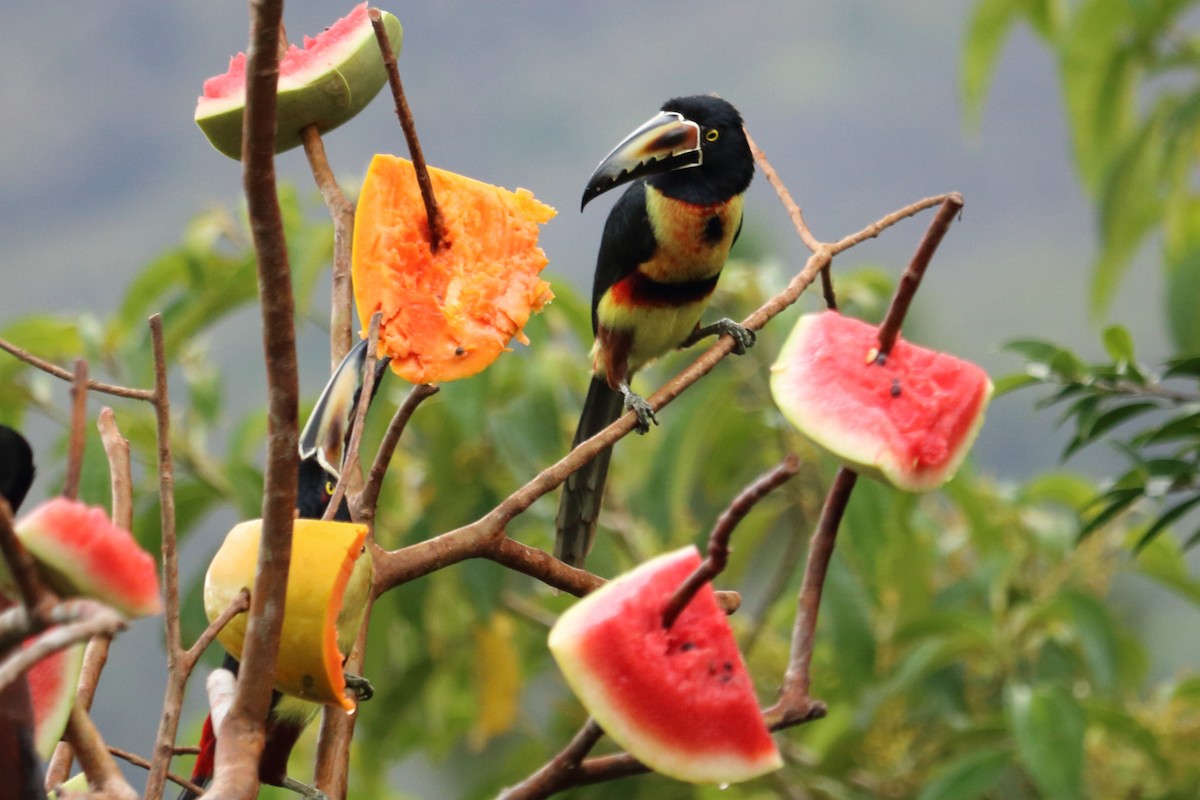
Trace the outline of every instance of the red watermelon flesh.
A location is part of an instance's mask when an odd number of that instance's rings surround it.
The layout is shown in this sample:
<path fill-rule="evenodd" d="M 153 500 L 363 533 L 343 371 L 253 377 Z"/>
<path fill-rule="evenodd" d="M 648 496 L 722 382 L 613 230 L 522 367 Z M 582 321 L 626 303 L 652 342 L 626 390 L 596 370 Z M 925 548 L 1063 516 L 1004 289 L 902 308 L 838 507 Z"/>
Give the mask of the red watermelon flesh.
<path fill-rule="evenodd" d="M 314 38 L 305 37 L 303 48 L 292 45 L 280 60 L 277 90 L 276 133 L 275 151 L 280 152 L 301 145 L 303 128 L 315 124 L 322 134 L 348 121 L 369 104 L 388 80 L 366 2 L 362 3 Z M 228 72 L 205 80 L 195 112 L 195 120 L 215 149 L 236 160 L 241 156 L 241 126 L 246 97 L 247 55 L 240 53 L 230 59 Z M 394 55 L 400 53 L 402 28 L 397 18 L 386 12 L 380 14 Z"/>
<path fill-rule="evenodd" d="M 878 329 L 867 323 L 831 311 L 801 316 L 772 368 L 771 391 L 784 416 L 811 440 L 854 469 L 908 491 L 928 491 L 940 486 L 954 476 L 979 432 L 994 387 L 983 369 L 957 357 L 911 344 L 899 338 L 884 363 L 877 363 Z"/>
<path fill-rule="evenodd" d="M 36 663 L 26 674 L 33 707 L 35 730 L 35 745 L 43 759 L 49 759 L 64 731 L 74 702 L 85 649 L 85 645 L 79 644 L 56 652 Z"/>
<path fill-rule="evenodd" d="M 569 685 L 601 727 L 618 744 L 653 770 L 684 781 L 703 783 L 731 783 L 746 780 L 780 768 L 782 761 L 762 717 L 752 682 L 743 663 L 727 619 L 719 607 L 710 584 L 704 585 L 669 630 L 662 627 L 662 613 L 671 595 L 702 561 L 695 547 L 689 547 L 656 557 L 605 585 L 566 610 L 551 631 L 548 643 Z"/>
<path fill-rule="evenodd" d="M 137 542 L 129 532 L 111 522 L 103 509 L 58 496 L 42 504 L 18 521 L 15 532 L 38 563 L 44 578 L 53 589 L 64 596 L 85 595 L 102 601 L 129 617 L 157 614 L 163 610 L 155 561 Z"/>

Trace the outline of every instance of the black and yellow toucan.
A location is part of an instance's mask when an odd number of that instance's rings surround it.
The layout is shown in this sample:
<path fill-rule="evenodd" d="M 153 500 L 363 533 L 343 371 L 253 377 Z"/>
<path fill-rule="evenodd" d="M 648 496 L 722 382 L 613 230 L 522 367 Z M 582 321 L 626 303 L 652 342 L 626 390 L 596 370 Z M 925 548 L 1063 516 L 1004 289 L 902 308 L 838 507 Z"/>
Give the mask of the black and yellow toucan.
<path fill-rule="evenodd" d="M 297 517 L 317 520 L 324 515 L 343 469 L 360 393 L 365 386 L 373 397 L 384 372 L 385 362 L 379 361 L 370 381 L 363 379 L 368 343 L 363 339 L 348 353 L 329 380 L 300 435 L 297 498 Z M 319 704 L 274 691 L 266 724 L 266 739 L 259 763 L 259 778 L 262 783 L 288 788 L 310 798 L 324 798 L 315 788 L 287 776 L 287 761 L 298 739 L 320 710 Z M 355 642 L 369 595 L 372 573 L 369 553 L 357 560 L 346 587 L 337 621 L 338 647 L 342 653 L 349 653 Z M 205 721 L 191 781 L 206 787 L 213 777 L 216 742 L 213 710 Z M 353 685 L 364 699 L 370 695 L 369 685 L 363 679 L 347 675 L 348 685 Z M 221 668 L 228 671 L 229 684 L 239 668 L 238 661 L 227 653 Z M 332 519 L 347 523 L 352 517 L 344 497 Z M 184 789 L 178 800 L 191 800 L 197 796 Z"/>
<path fill-rule="evenodd" d="M 672 99 L 663 105 L 661 112 L 630 133 L 597 167 L 583 192 L 582 205 L 614 187 L 632 182 L 610 211 L 600 243 L 592 295 L 593 375 L 573 445 L 578 445 L 612 423 L 624 411 L 636 412 L 639 433 L 658 423 L 648 402 L 629 388 L 633 373 L 670 351 L 715 334 L 732 335 L 739 354 L 754 343 L 753 333 L 727 318 L 701 328 L 700 321 L 742 224 L 743 196 L 753 177 L 754 163 L 738 110 L 720 98 L 704 95 Z M 606 450 L 566 481 L 557 519 L 556 556 L 570 565 L 581 565 L 593 542 L 611 450 Z"/>

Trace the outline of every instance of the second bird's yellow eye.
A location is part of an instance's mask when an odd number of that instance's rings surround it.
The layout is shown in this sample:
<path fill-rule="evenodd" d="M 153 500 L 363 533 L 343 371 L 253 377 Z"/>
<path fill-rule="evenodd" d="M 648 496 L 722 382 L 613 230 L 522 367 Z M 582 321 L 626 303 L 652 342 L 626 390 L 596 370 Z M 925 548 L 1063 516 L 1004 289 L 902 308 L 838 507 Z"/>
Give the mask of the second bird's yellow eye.
<path fill-rule="evenodd" d="M 719 130 L 714 128 L 715 129 L 710 129 L 705 133 L 705 137 L 708 142 L 715 142 L 719 138 L 720 134 Z"/>
<path fill-rule="evenodd" d="M 331 480 L 327 480 L 325 487 L 325 492 L 327 496 L 332 496 L 335 490 L 336 486 L 336 482 Z"/>

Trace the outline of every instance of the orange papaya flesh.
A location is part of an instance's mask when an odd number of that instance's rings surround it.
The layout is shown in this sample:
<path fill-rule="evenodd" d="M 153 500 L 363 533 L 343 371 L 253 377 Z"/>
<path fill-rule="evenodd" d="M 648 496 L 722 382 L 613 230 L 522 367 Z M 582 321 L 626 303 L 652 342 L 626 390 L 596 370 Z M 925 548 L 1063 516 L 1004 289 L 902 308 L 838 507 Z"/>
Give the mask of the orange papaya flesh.
<path fill-rule="evenodd" d="M 378 355 L 390 357 L 392 370 L 411 383 L 443 382 L 471 376 L 491 365 L 514 337 L 527 344 L 523 329 L 531 316 L 554 297 L 549 284 L 538 276 L 548 260 L 537 243 L 540 227 L 557 213 L 523 188 L 514 192 L 442 170 L 429 168 L 433 191 L 443 217 L 445 238 L 436 253 L 430 251 L 428 220 L 411 161 L 393 156 L 376 154 L 370 166 L 357 205 L 352 262 L 355 299 L 364 329 L 375 311 L 382 311 Z"/>

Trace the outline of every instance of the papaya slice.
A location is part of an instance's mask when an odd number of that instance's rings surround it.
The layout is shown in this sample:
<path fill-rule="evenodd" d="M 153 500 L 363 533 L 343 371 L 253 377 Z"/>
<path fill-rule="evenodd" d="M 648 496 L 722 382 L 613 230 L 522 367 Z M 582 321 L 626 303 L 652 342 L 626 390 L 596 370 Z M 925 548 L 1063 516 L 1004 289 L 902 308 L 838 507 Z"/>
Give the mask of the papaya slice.
<path fill-rule="evenodd" d="M 412 383 L 446 382 L 476 374 L 494 362 L 513 337 L 528 344 L 522 331 L 531 316 L 553 298 L 549 284 L 538 276 L 548 260 L 537 244 L 540 226 L 557 214 L 554 209 L 536 200 L 528 190 L 511 191 L 442 170 L 429 169 L 432 187 L 443 216 L 446 237 L 436 253 L 430 251 L 427 217 L 411 161 L 382 153 L 373 158 L 357 204 L 352 261 L 353 284 L 358 311 L 364 329 L 375 312 L 382 311 L 378 355 L 390 357 L 393 372 Z"/>
<path fill-rule="evenodd" d="M 358 632 L 373 577 L 373 561 L 363 546 L 368 529 L 362 524 L 297 518 L 294 523 L 292 555 L 285 601 L 284 618 L 274 684 L 280 691 L 311 701 L 353 710 L 355 704 L 345 696 L 343 661 Z M 218 617 L 242 588 L 253 589 L 263 522 L 258 518 L 238 524 L 231 530 L 213 559 L 206 574 L 203 593 L 205 610 L 210 622 Z M 247 614 L 235 616 L 216 637 L 233 657 L 240 659 L 246 634 Z"/>

